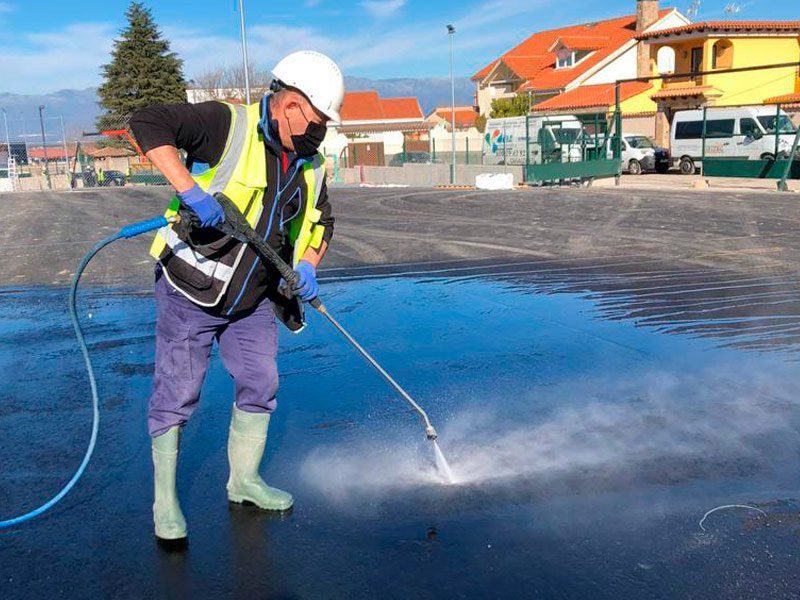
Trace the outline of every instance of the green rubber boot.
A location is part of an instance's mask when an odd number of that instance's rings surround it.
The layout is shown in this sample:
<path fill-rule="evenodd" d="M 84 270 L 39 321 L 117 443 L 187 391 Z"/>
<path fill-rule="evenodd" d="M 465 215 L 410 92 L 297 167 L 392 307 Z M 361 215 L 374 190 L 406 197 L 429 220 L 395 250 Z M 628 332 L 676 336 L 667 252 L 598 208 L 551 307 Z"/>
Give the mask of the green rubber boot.
<path fill-rule="evenodd" d="M 270 413 L 250 413 L 242 411 L 234 406 L 229 432 L 228 455 L 230 467 L 230 475 L 227 486 L 229 500 L 236 503 L 249 502 L 264 510 L 283 511 L 293 507 L 293 498 L 289 493 L 266 485 L 258 472 L 260 463 L 264 453 L 270 417 Z"/>
<path fill-rule="evenodd" d="M 176 473 L 180 432 L 180 427 L 176 426 L 159 436 L 152 438 L 152 456 L 154 468 L 154 502 L 153 507 L 155 534 L 158 538 L 166 540 L 176 540 L 188 537 L 186 522 L 178 501 L 176 485 Z"/>

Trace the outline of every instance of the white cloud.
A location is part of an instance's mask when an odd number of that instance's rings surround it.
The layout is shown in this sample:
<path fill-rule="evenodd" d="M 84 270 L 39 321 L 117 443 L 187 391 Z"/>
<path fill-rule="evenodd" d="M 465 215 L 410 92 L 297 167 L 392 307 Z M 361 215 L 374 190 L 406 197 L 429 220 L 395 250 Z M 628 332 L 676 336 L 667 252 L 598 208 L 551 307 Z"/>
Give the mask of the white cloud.
<path fill-rule="evenodd" d="M 377 18 L 385 18 L 394 14 L 402 8 L 406 4 L 406 0 L 363 0 L 361 5 L 368 13 Z"/>
<path fill-rule="evenodd" d="M 100 66 L 108 60 L 116 30 L 113 25 L 101 23 L 75 23 L 57 32 L 22 35 L 17 40 L 0 40 L 0 79 L 3 83 L 4 91 L 24 93 L 41 93 L 66 88 L 84 88 L 98 83 Z"/>

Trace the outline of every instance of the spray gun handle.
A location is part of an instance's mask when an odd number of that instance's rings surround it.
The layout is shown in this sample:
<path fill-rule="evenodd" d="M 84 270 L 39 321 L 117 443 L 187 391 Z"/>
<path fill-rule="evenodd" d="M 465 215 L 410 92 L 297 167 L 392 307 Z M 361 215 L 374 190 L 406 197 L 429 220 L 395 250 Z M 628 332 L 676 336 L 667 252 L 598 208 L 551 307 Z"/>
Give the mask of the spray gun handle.
<path fill-rule="evenodd" d="M 290 265 L 286 263 L 276 251 L 262 238 L 254 231 L 244 216 L 229 198 L 220 192 L 213 195 L 225 212 L 225 221 L 216 227 L 222 231 L 250 244 L 255 252 L 274 266 L 282 277 L 293 290 L 299 282 L 299 276 Z M 317 297 L 309 302 L 311 306 L 319 310 L 324 309 L 323 305 Z"/>

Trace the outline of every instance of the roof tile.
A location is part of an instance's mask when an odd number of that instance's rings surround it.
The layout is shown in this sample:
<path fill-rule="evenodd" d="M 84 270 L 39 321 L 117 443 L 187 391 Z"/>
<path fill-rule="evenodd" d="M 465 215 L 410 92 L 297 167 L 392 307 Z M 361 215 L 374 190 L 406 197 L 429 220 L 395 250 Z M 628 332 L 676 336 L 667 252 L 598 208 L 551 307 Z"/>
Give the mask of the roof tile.
<path fill-rule="evenodd" d="M 473 75 L 473 80 L 481 80 L 490 74 L 497 64 L 501 60 L 522 78 L 527 80 L 520 91 L 558 89 L 562 88 L 586 71 L 599 63 L 636 36 L 636 15 L 627 15 L 622 17 L 539 32 L 534 34 Z M 565 39 L 577 45 L 575 49 L 591 49 L 595 51 L 573 68 L 556 69 L 555 43 L 560 39 Z M 670 8 L 659 11 L 659 18 L 663 18 L 675 10 Z M 592 46 L 592 48 L 581 48 L 581 46 Z M 517 68 L 524 72 L 517 72 Z"/>
<path fill-rule="evenodd" d="M 423 119 L 424 117 L 417 99 L 412 97 L 390 98 L 381 98 L 376 91 L 346 92 L 340 113 L 343 123 L 354 121 L 376 121 L 405 119 L 410 120 Z"/>
<path fill-rule="evenodd" d="M 636 37 L 640 40 L 647 40 L 684 33 L 709 33 L 721 31 L 727 32 L 779 31 L 795 31 L 800 32 L 800 21 L 705 21 L 677 27 L 647 32 Z"/>
<path fill-rule="evenodd" d="M 417 98 L 411 97 L 401 97 L 399 98 L 388 98 L 380 100 L 383 114 L 385 119 L 423 119 L 424 117 Z"/>
<path fill-rule="evenodd" d="M 470 106 L 471 107 L 455 107 L 455 117 L 456 127 L 470 127 L 474 125 L 478 115 L 474 108 Z M 449 125 L 452 119 L 452 107 L 437 107 L 428 118 L 435 116 L 446 121 Z"/>
<path fill-rule="evenodd" d="M 533 106 L 533 111 L 568 110 L 590 108 L 602 108 L 606 109 L 615 103 L 614 84 L 598 84 L 578 87 L 560 94 Z M 625 82 L 620 85 L 620 99 L 623 101 L 652 88 L 652 84 L 639 82 Z"/>

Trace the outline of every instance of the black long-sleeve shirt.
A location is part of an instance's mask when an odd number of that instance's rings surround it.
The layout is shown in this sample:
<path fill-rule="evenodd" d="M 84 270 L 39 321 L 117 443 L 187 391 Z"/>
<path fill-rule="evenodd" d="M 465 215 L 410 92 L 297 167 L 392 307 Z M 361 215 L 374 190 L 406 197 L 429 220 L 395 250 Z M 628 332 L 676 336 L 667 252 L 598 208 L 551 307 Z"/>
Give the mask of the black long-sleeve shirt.
<path fill-rule="evenodd" d="M 196 104 L 156 105 L 137 111 L 130 120 L 131 129 L 143 152 L 165 145 L 173 146 L 187 152 L 187 167 L 195 173 L 218 163 L 224 151 L 231 123 L 230 109 L 222 103 L 212 101 Z M 299 212 L 301 198 L 297 191 L 302 182 L 295 155 L 285 153 L 279 143 L 277 133 L 270 128 L 271 135 L 264 137 L 267 169 L 267 187 L 263 199 L 265 207 L 261 220 L 255 230 L 265 236 L 269 230 L 268 243 L 289 258 L 286 242 L 287 222 Z M 251 309 L 266 295 L 274 295 L 278 280 L 277 272 L 262 263 L 252 250 L 248 248 L 230 284 L 228 293 L 221 306 L 221 312 L 228 314 Z M 334 219 L 324 180 L 316 207 L 323 213 L 318 223 L 324 227 L 323 240 L 329 244 L 333 234 Z"/>

